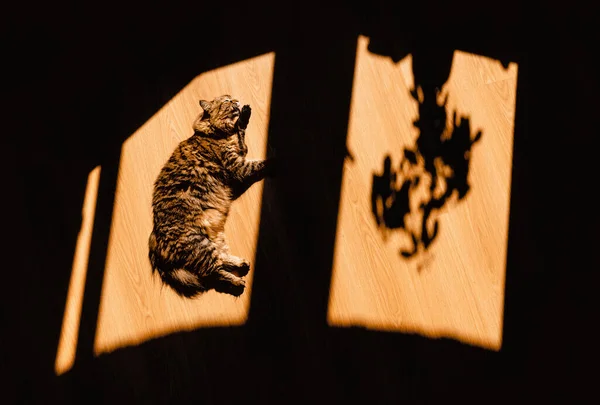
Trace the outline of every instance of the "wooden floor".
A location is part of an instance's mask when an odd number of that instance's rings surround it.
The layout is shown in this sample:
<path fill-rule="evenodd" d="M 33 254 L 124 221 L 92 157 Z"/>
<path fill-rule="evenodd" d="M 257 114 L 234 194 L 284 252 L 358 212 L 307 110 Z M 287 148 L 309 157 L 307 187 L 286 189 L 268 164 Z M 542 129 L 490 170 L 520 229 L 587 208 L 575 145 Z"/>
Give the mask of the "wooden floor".
<path fill-rule="evenodd" d="M 349 151 L 355 155 L 355 162 L 346 162 L 336 242 L 334 270 L 328 320 L 333 325 L 363 325 L 374 329 L 416 332 L 435 337 L 451 337 L 486 348 L 499 349 L 501 342 L 505 263 L 508 232 L 508 217 L 517 67 L 512 64 L 507 71 L 498 62 L 460 52 L 455 52 L 451 74 L 444 90 L 448 95 L 448 120 L 452 119 L 452 111 L 470 118 L 471 132 L 482 131 L 481 141 L 473 145 L 469 178 L 471 190 L 465 199 L 459 202 L 452 201 L 439 212 L 440 229 L 439 235 L 427 252 L 408 259 L 400 258 L 399 249 L 410 247 L 410 240 L 405 233 L 397 232 L 382 235 L 370 214 L 372 174 L 382 174 L 385 155 L 390 154 L 393 167 L 399 166 L 404 147 L 412 148 L 418 131 L 411 124 L 418 116 L 417 103 L 408 93 L 413 86 L 410 56 L 395 66 L 389 59 L 366 53 L 367 39 L 360 39 L 359 44 L 348 145 Z M 412 199 L 412 212 L 418 212 L 419 199 Z M 406 220 L 416 222 L 413 226 L 420 227 L 419 218 L 410 217 Z"/>
<path fill-rule="evenodd" d="M 332 326 L 360 325 L 377 330 L 388 330 L 449 337 L 494 350 L 501 346 L 505 267 L 517 69 L 513 63 L 505 70 L 499 62 L 456 51 L 450 79 L 444 90 L 449 93 L 448 110 L 470 118 L 473 131 L 482 130 L 482 140 L 473 146 L 469 179 L 472 189 L 463 201 L 450 204 L 439 213 L 440 234 L 427 253 L 407 260 L 399 255 L 399 249 L 408 242 L 402 232 L 381 233 L 371 213 L 371 184 L 373 174 L 381 174 L 385 155 L 390 154 L 394 166 L 398 165 L 404 147 L 412 147 L 418 131 L 411 124 L 418 117 L 417 102 L 408 95 L 413 82 L 410 56 L 395 65 L 390 59 L 367 52 L 367 38 L 360 37 L 358 47 L 347 147 L 355 159 L 347 161 L 344 172 L 328 319 Z M 96 355 L 178 331 L 218 325 L 239 325 L 245 322 L 249 309 L 253 272 L 248 275 L 248 288 L 242 297 L 236 298 L 211 292 L 195 300 L 181 299 L 152 276 L 147 257 L 147 239 L 152 225 L 151 206 L 152 184 L 162 166 L 178 142 L 191 135 L 191 123 L 200 110 L 197 100 L 230 93 L 252 106 L 253 112 L 248 131 L 249 158 L 260 158 L 266 154 L 272 78 L 275 54 L 267 54 L 198 76 L 123 144 L 122 153 L 95 346 Z M 84 218 L 77 248 L 55 369 L 58 375 L 68 371 L 74 360 L 78 321 L 98 178 L 102 171 L 100 166 L 91 173 L 83 211 Z M 235 204 L 227 224 L 227 233 L 233 254 L 253 260 L 257 241 L 262 185 L 257 183 Z"/>

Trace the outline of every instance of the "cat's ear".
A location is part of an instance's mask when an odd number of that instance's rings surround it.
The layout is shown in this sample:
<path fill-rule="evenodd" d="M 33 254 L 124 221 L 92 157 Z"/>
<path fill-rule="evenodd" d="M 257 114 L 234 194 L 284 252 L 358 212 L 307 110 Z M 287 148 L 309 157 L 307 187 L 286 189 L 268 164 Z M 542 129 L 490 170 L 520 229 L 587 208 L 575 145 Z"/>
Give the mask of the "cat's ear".
<path fill-rule="evenodd" d="M 207 116 L 211 107 L 211 105 L 208 101 L 204 100 L 200 100 L 199 103 L 199 104 L 204 111 L 204 116 Z"/>

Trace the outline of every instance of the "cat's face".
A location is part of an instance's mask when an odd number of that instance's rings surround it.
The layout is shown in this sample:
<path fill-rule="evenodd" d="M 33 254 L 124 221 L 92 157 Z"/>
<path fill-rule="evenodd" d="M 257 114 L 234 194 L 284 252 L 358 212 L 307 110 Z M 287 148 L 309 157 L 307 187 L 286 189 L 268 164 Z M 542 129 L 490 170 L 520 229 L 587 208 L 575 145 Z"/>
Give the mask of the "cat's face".
<path fill-rule="evenodd" d="M 202 121 L 208 120 L 212 126 L 226 133 L 233 134 L 236 128 L 236 124 L 239 119 L 242 105 L 238 100 L 229 95 L 224 95 L 211 100 L 213 101 L 200 100 L 200 105 L 203 110 Z"/>

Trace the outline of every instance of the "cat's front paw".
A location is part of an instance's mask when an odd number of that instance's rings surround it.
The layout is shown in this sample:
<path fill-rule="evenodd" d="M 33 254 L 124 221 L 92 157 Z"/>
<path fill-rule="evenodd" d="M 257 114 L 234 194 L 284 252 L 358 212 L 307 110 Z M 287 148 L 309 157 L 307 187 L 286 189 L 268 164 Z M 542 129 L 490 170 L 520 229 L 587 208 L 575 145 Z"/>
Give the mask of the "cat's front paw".
<path fill-rule="evenodd" d="M 240 128 L 245 129 L 246 129 L 247 125 L 248 125 L 251 114 L 251 107 L 248 105 L 244 105 L 241 110 L 239 119 L 238 124 Z"/>

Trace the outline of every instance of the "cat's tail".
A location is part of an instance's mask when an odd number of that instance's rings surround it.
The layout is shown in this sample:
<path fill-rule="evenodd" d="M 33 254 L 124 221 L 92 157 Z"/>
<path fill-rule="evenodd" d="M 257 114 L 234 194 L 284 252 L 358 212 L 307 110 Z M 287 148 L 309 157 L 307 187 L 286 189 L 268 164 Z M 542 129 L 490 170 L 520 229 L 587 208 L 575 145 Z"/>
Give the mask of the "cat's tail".
<path fill-rule="evenodd" d="M 160 275 L 162 281 L 171 288 L 179 295 L 188 298 L 192 298 L 209 290 L 205 285 L 204 285 L 196 274 L 186 269 L 180 268 L 167 271 L 163 271 L 159 269 L 154 270 Z"/>
<path fill-rule="evenodd" d="M 167 285 L 179 295 L 189 298 L 192 298 L 208 290 L 197 274 L 184 268 L 173 268 L 165 263 L 157 252 L 157 241 L 153 231 L 149 238 L 149 258 L 153 274 L 157 272 L 163 283 Z"/>

